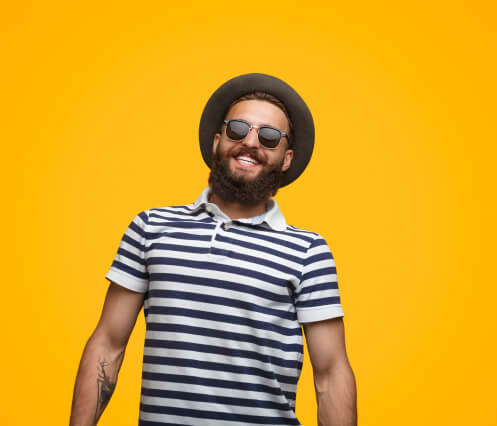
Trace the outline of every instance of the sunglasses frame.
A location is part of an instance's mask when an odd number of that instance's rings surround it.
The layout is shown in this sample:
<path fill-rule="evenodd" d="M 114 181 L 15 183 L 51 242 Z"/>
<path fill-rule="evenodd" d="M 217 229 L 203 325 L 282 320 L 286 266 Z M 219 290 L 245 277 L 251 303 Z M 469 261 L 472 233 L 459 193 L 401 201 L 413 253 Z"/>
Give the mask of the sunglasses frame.
<path fill-rule="evenodd" d="M 248 135 L 251 129 L 253 128 L 257 129 L 258 138 L 259 144 L 263 147 L 267 149 L 277 149 L 280 144 L 283 137 L 286 137 L 289 143 L 289 139 L 287 133 L 279 129 L 266 125 L 259 126 L 250 124 L 244 120 L 240 119 L 226 119 L 223 121 L 226 126 L 225 133 L 228 138 L 233 141 L 240 142 L 244 140 Z M 230 138 L 227 134 L 227 127 L 231 121 L 235 121 L 244 123 L 248 125 L 249 129 L 247 133 L 243 138 L 238 140 Z M 260 128 L 268 128 L 276 131 L 280 133 L 280 138 L 276 146 L 271 148 L 266 146 L 261 142 L 259 132 Z"/>

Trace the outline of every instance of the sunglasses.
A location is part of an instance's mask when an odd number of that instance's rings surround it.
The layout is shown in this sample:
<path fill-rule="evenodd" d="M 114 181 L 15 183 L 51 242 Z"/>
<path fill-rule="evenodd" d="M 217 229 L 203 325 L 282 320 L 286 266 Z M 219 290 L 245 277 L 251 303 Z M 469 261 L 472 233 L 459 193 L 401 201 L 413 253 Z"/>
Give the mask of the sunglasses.
<path fill-rule="evenodd" d="M 288 136 L 284 131 L 268 126 L 261 126 L 251 125 L 243 120 L 235 119 L 223 120 L 226 125 L 226 134 L 228 138 L 234 141 L 242 141 L 248 134 L 252 128 L 257 129 L 258 137 L 260 144 L 266 148 L 271 149 L 277 149 L 282 137 L 286 137 L 289 142 Z"/>

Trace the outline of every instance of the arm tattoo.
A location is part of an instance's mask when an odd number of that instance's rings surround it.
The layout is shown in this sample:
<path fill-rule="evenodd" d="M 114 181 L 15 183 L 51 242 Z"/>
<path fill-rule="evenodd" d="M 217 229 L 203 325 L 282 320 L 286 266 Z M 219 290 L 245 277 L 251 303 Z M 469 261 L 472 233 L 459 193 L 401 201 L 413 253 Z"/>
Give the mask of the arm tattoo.
<path fill-rule="evenodd" d="M 105 367 L 109 367 L 110 363 L 105 361 L 99 361 L 98 369 L 97 384 L 97 403 L 94 422 L 96 424 L 107 405 L 114 391 L 116 384 L 117 378 L 117 374 L 122 360 L 123 352 L 115 362 L 115 371 L 113 375 L 114 379 L 112 381 L 108 374 L 108 369 L 106 373 Z"/>

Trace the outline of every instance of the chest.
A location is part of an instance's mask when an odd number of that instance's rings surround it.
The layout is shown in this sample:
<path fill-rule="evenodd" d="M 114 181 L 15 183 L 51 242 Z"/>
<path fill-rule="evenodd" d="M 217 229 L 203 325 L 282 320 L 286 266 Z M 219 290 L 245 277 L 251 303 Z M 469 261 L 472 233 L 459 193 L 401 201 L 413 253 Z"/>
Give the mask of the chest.
<path fill-rule="evenodd" d="M 250 310 L 271 309 L 293 312 L 293 294 L 300 279 L 301 269 L 299 258 L 278 239 L 261 231 L 255 232 L 247 226 L 217 222 L 170 222 L 169 223 L 156 227 L 147 242 L 146 261 L 149 279 L 148 303 L 168 304 L 178 300 L 187 301 L 191 304 L 205 304 L 221 306 L 225 309 L 246 309 Z"/>

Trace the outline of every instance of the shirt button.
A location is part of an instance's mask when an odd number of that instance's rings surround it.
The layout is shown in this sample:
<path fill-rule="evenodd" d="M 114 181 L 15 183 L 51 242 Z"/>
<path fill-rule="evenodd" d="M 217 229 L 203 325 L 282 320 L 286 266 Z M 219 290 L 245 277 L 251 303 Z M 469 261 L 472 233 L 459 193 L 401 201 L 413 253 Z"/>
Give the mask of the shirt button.
<path fill-rule="evenodd" d="M 206 208 L 207 212 L 210 212 L 208 213 L 212 212 L 212 207 L 209 205 L 207 205 Z"/>
<path fill-rule="evenodd" d="M 223 228 L 227 231 L 229 228 L 230 227 L 228 223 L 225 223 L 223 226 Z"/>

